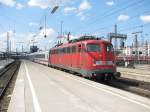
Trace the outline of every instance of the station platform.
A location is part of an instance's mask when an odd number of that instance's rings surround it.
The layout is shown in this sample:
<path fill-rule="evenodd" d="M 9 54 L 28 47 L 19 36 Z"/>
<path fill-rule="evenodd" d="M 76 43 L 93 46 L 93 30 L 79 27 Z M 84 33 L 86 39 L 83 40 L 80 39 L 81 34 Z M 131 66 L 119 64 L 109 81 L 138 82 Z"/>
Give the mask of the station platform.
<path fill-rule="evenodd" d="M 64 72 L 35 63 L 28 61 L 23 60 L 25 61 L 22 61 L 20 69 L 17 78 L 15 86 L 9 106 L 8 111 L 9 112 L 150 112 L 150 99 L 133 94 L 132 93 L 115 88 L 105 85 L 89 80 Z"/>
<path fill-rule="evenodd" d="M 149 70 L 150 72 L 150 64 L 136 64 L 135 67 L 136 69 L 145 70 Z"/>
<path fill-rule="evenodd" d="M 13 59 L 8 59 L 4 60 L 0 60 L 0 70 L 4 68 L 4 67 L 8 65 L 14 61 Z"/>
<path fill-rule="evenodd" d="M 121 77 L 132 79 L 133 79 L 146 82 L 150 82 L 150 69 L 146 68 L 144 69 L 143 67 L 142 69 L 136 68 L 135 69 L 129 68 L 125 68 L 117 67 L 117 71 L 121 73 Z"/>

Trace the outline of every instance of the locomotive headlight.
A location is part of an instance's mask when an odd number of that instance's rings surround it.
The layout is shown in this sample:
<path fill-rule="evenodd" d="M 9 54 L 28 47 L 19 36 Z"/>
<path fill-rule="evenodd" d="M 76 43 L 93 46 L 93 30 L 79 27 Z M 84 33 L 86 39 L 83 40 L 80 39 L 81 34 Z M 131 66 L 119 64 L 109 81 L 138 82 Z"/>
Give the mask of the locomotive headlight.
<path fill-rule="evenodd" d="M 113 61 L 107 61 L 107 65 L 113 65 Z"/>
<path fill-rule="evenodd" d="M 94 61 L 94 65 L 102 65 L 103 64 L 102 61 Z"/>
<path fill-rule="evenodd" d="M 101 65 L 114 65 L 114 62 L 112 61 L 98 61 L 94 60 L 94 65 L 93 63 L 94 66 Z"/>

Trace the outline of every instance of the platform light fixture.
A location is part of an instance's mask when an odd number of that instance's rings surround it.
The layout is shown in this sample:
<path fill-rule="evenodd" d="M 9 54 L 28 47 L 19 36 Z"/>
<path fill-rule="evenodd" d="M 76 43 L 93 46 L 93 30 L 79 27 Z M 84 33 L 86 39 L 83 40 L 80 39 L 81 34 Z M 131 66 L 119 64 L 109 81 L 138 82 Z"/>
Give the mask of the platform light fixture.
<path fill-rule="evenodd" d="M 52 9 L 51 14 L 52 14 L 56 12 L 56 11 L 59 7 L 60 6 L 56 6 Z"/>

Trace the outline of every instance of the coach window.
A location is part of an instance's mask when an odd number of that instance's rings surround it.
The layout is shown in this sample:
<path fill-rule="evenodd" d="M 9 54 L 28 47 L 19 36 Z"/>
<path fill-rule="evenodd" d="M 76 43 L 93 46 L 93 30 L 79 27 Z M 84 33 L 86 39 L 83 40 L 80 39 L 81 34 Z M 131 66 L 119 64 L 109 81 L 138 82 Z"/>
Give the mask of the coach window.
<path fill-rule="evenodd" d="M 100 50 L 100 46 L 97 44 L 87 44 L 87 52 L 99 52 Z"/>
<path fill-rule="evenodd" d="M 45 54 L 41 54 L 41 58 L 45 58 Z"/>

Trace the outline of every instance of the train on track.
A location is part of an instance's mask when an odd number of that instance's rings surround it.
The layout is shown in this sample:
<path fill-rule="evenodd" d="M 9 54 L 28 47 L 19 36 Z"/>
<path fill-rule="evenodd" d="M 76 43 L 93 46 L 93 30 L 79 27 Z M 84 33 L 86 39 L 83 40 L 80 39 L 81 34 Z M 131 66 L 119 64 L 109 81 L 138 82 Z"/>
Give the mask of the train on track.
<path fill-rule="evenodd" d="M 84 77 L 91 78 L 97 78 L 103 80 L 108 80 L 113 78 L 118 75 L 117 70 L 116 72 L 115 57 L 113 49 L 113 45 L 110 42 L 99 39 L 92 36 L 83 36 L 78 39 L 71 41 L 68 42 L 68 43 L 60 45 L 58 45 L 49 50 L 49 51 L 29 54 L 28 56 L 30 60 L 36 62 L 47 65 L 47 66 L 60 68 L 66 70 L 72 71 L 80 74 Z"/>

